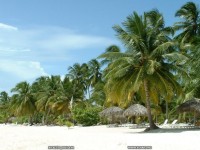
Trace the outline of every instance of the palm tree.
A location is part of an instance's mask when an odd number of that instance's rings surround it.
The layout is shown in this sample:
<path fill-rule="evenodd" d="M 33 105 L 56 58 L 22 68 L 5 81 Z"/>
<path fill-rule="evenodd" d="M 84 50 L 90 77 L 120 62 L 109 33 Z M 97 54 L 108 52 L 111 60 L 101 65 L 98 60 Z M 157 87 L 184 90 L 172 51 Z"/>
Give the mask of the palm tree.
<path fill-rule="evenodd" d="M 199 57 L 200 59 L 200 37 L 199 39 L 200 33 L 200 11 L 196 4 L 192 2 L 189 2 L 184 5 L 176 12 L 175 16 L 180 18 L 183 20 L 180 22 L 175 23 L 174 28 L 179 31 L 181 31 L 175 38 L 180 44 L 180 48 L 181 52 L 186 54 L 189 58 L 186 65 L 185 66 L 190 77 L 189 79 L 184 77 L 181 77 L 185 79 L 181 81 L 184 86 L 184 91 L 187 93 L 185 99 L 189 99 L 195 96 L 195 97 L 199 97 L 200 95 L 198 94 L 200 89 L 199 82 L 200 84 L 199 74 L 198 76 L 198 71 L 200 68 Z"/>
<path fill-rule="evenodd" d="M 101 70 L 101 66 L 99 62 L 95 59 L 91 59 L 93 60 L 89 61 L 88 65 L 89 67 L 90 75 L 89 79 L 90 77 L 90 83 L 92 87 L 96 86 L 94 85 L 101 81 L 101 77 L 102 75 Z"/>
<path fill-rule="evenodd" d="M 12 97 L 11 107 L 13 108 L 15 114 L 21 116 L 29 116 L 29 122 L 32 126 L 32 123 L 33 125 L 32 118 L 36 110 L 35 103 L 31 89 L 31 86 L 26 82 L 21 82 L 19 83 L 10 91 L 15 93 Z"/>
<path fill-rule="evenodd" d="M 33 83 L 32 87 L 35 99 L 36 99 L 36 104 L 35 102 L 38 112 L 42 113 L 43 115 L 42 123 L 45 124 L 47 124 L 48 118 L 50 114 L 52 111 L 52 106 L 54 102 L 57 97 L 55 96 L 57 92 L 57 85 L 59 81 L 59 77 L 55 76 L 47 77 L 49 76 L 43 76 L 39 78 Z"/>
<path fill-rule="evenodd" d="M 58 114 L 65 114 L 70 112 L 70 101 L 73 94 L 72 95 L 73 89 L 73 85 L 69 78 L 66 75 L 64 79 L 61 83 L 62 83 L 61 88 L 59 93 L 60 93 L 55 102 L 53 103 L 52 107 L 54 111 Z M 75 93 L 74 96 L 74 100 L 77 101 L 78 101 L 80 95 L 78 94 L 80 93 Z"/>
<path fill-rule="evenodd" d="M 112 46 L 107 47 L 105 51 L 105 53 L 112 52 L 113 52 L 117 53 L 121 51 L 119 47 L 115 45 L 110 45 Z M 101 65 L 104 66 L 102 65 L 107 65 L 112 61 L 111 58 L 106 58 L 102 60 L 101 61 Z"/>
<path fill-rule="evenodd" d="M 35 99 L 36 99 L 36 105 L 39 112 L 42 113 L 42 122 L 43 124 L 47 124 L 49 120 L 48 121 L 49 116 L 56 117 L 59 115 L 64 115 L 70 112 L 70 99 L 72 95 L 73 88 L 73 84 L 72 83 L 67 76 L 65 77 L 63 81 L 61 80 L 60 76 L 53 76 L 49 77 L 47 76 L 43 76 L 39 78 L 33 83 L 32 87 Z M 79 94 L 80 95 L 79 93 L 75 93 L 74 96 L 76 100 Z"/>
<path fill-rule="evenodd" d="M 175 23 L 175 29 L 178 30 L 183 30 L 176 38 L 180 40 L 183 39 L 184 39 L 186 43 L 194 41 L 194 36 L 200 35 L 200 15 L 199 13 L 200 11 L 196 4 L 192 2 L 188 2 L 180 8 L 176 13 L 175 15 L 176 17 L 180 17 L 183 21 Z"/>
<path fill-rule="evenodd" d="M 1 111 L 0 115 L 2 115 L 4 121 L 6 124 L 11 114 L 9 109 L 10 103 L 10 97 L 9 97 L 7 92 L 3 91 L 0 93 L 0 111 L 1 109 L 0 113 Z"/>
<path fill-rule="evenodd" d="M 123 24 L 124 28 L 117 25 L 112 28 L 117 32 L 117 36 L 122 42 L 127 49 L 124 53 L 122 52 L 118 53 L 112 52 L 106 53 L 101 55 L 100 58 L 105 58 L 113 61 L 108 65 L 106 76 L 106 81 L 107 99 L 112 99 L 118 97 L 119 100 L 123 100 L 122 105 L 124 100 L 131 99 L 136 92 L 141 96 L 141 99 L 145 99 L 146 105 L 148 112 L 148 118 L 150 126 L 150 129 L 154 129 L 158 128 L 154 123 L 152 118 L 150 105 L 151 101 L 156 104 L 159 102 L 159 98 L 161 94 L 166 99 L 170 99 L 175 95 L 173 94 L 179 95 L 181 92 L 181 88 L 178 83 L 177 83 L 171 70 L 180 69 L 179 64 L 177 60 L 181 60 L 185 57 L 175 51 L 173 48 L 175 45 L 170 39 L 168 35 L 173 31 L 169 28 L 164 28 L 164 21 L 163 17 L 157 10 L 153 10 L 140 16 L 135 12 L 131 15 L 127 17 L 127 20 Z"/>
<path fill-rule="evenodd" d="M 3 91 L 0 93 L 0 103 L 3 104 L 8 103 L 8 102 L 10 99 L 10 97 L 9 97 L 7 92 Z"/>
<path fill-rule="evenodd" d="M 87 64 L 83 63 L 85 64 L 80 65 L 79 63 L 75 63 L 74 65 L 69 67 L 68 69 L 69 73 L 67 75 L 72 82 L 73 86 L 73 90 L 72 92 L 73 94 L 71 99 L 73 99 L 73 95 L 77 92 L 82 93 L 82 99 L 84 99 L 84 93 L 88 93 L 87 92 L 89 85 L 89 79 L 88 75 L 89 73 Z"/>
<path fill-rule="evenodd" d="M 101 72 L 101 67 L 100 63 L 95 59 L 93 59 L 89 61 L 88 66 L 89 69 L 88 72 L 89 70 L 88 74 L 89 72 L 88 77 L 88 83 L 89 81 L 88 86 L 88 88 L 89 100 L 91 95 L 90 93 L 90 89 L 92 92 L 94 88 L 97 83 L 101 82 L 102 73 Z"/>
<path fill-rule="evenodd" d="M 91 95 L 91 98 L 89 100 L 90 104 L 94 104 L 96 105 L 103 106 L 105 102 L 106 98 L 105 92 L 104 89 L 105 83 L 101 81 L 102 82 L 98 82 L 97 85 L 96 83 L 93 89 L 93 91 Z"/>

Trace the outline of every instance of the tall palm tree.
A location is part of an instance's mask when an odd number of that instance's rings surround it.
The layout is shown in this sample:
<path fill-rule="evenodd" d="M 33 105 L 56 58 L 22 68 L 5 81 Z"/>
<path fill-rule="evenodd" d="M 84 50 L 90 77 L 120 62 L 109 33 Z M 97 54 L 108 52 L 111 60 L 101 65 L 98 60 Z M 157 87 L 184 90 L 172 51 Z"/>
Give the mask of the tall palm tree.
<path fill-rule="evenodd" d="M 89 84 L 89 78 L 88 76 L 89 72 L 87 64 L 84 63 L 84 64 L 75 63 L 74 65 L 69 67 L 68 69 L 69 73 L 67 75 L 72 82 L 73 84 L 73 90 L 72 94 L 73 92 L 72 98 L 73 100 L 73 95 L 77 92 L 82 92 L 82 99 L 84 99 L 84 93 L 87 93 L 87 91 Z"/>
<path fill-rule="evenodd" d="M 160 94 L 166 99 L 170 99 L 175 95 L 173 94 L 179 95 L 181 92 L 181 88 L 174 78 L 173 74 L 171 70 L 181 69 L 178 65 L 180 65 L 177 60 L 181 61 L 185 57 L 175 51 L 173 48 L 175 45 L 170 39 L 168 35 L 173 30 L 164 27 L 164 21 L 163 17 L 157 10 L 153 10 L 140 16 L 135 12 L 131 15 L 127 17 L 126 21 L 123 23 L 124 29 L 118 25 L 113 27 L 117 34 L 117 36 L 123 43 L 127 50 L 123 53 L 124 52 L 118 53 L 112 52 L 106 53 L 101 55 L 100 58 L 105 58 L 113 60 L 108 66 L 107 70 L 106 79 L 107 99 L 112 99 L 119 96 L 119 100 L 124 100 L 131 99 L 136 92 L 141 96 L 141 99 L 145 99 L 146 105 L 148 112 L 148 118 L 150 126 L 149 130 L 158 128 L 154 123 L 152 118 L 150 106 L 151 102 L 158 103 Z"/>
<path fill-rule="evenodd" d="M 196 4 L 193 2 L 188 2 L 180 8 L 176 13 L 175 15 L 176 17 L 180 17 L 183 21 L 175 23 L 175 29 L 178 30 L 182 30 L 182 31 L 176 38 L 180 40 L 182 39 L 186 40 L 184 42 L 188 43 L 189 42 L 194 41 L 194 36 L 199 35 L 200 35 L 200 11 Z"/>
<path fill-rule="evenodd" d="M 192 97 L 200 97 L 199 92 L 200 88 L 199 83 L 200 83 L 200 79 L 198 73 L 199 68 L 200 70 L 200 65 L 199 61 L 200 55 L 200 37 L 199 39 L 200 33 L 200 10 L 196 4 L 192 2 L 188 2 L 182 6 L 176 13 L 175 16 L 180 18 L 182 22 L 178 22 L 174 24 L 174 28 L 180 32 L 175 38 L 180 44 L 180 48 L 181 52 L 186 54 L 189 58 L 185 67 L 187 69 L 188 73 L 190 76 L 190 78 L 185 78 L 182 81 L 183 86 L 185 87 L 184 91 L 187 93 L 185 99 L 189 99 Z"/>
<path fill-rule="evenodd" d="M 90 89 L 92 92 L 94 88 L 97 83 L 101 82 L 102 78 L 101 67 L 100 63 L 95 59 L 93 59 L 89 61 L 88 65 L 89 69 L 88 72 L 89 70 L 88 74 L 89 72 L 88 77 L 88 83 L 89 81 L 87 88 L 88 86 L 88 88 L 89 100 L 91 95 L 90 93 Z"/>
<path fill-rule="evenodd" d="M 54 112 L 55 112 L 55 109 L 61 110 L 61 106 L 57 105 L 61 102 L 58 103 L 58 101 L 62 100 L 64 98 L 63 93 L 62 80 L 61 82 L 60 76 L 52 76 L 50 77 L 41 77 L 36 80 L 33 84 L 33 88 L 36 89 L 34 93 L 35 93 L 34 95 L 36 99 L 36 104 L 38 111 L 43 113 L 43 121 L 42 119 L 43 124 L 47 124 L 49 115 Z"/>
<path fill-rule="evenodd" d="M 89 67 L 90 75 L 89 79 L 90 77 L 90 83 L 92 87 L 94 87 L 96 83 L 100 82 L 101 80 L 102 73 L 101 72 L 101 66 L 99 62 L 95 59 L 91 59 L 93 60 L 89 61 L 88 65 Z"/>
<path fill-rule="evenodd" d="M 26 82 L 20 82 L 10 91 L 14 93 L 13 97 L 12 95 L 12 100 L 11 104 L 15 114 L 21 116 L 29 116 L 29 122 L 32 126 L 32 123 L 33 125 L 32 118 L 36 110 L 35 103 L 35 98 L 34 100 L 33 95 L 31 90 L 31 86 Z"/>

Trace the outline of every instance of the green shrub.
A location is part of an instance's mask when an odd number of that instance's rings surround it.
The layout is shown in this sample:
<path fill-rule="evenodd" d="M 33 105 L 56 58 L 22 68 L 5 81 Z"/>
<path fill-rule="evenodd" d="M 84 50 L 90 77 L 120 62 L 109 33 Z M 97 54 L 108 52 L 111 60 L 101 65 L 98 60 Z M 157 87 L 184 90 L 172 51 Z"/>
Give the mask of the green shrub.
<path fill-rule="evenodd" d="M 91 107 L 82 108 L 78 108 L 76 107 L 72 110 L 73 116 L 77 123 L 84 125 L 82 126 L 87 126 L 96 125 L 100 120 L 98 113 L 99 115 L 99 113 L 102 109 L 99 107 L 89 106 Z"/>
<path fill-rule="evenodd" d="M 65 125 L 69 128 L 75 124 L 71 123 L 73 122 L 67 121 L 66 120 Z"/>
<path fill-rule="evenodd" d="M 60 115 L 61 116 L 59 116 L 54 120 L 54 124 L 62 126 L 65 126 L 65 124 L 68 128 L 74 125 L 73 123 L 69 121 L 64 117 Z"/>
<path fill-rule="evenodd" d="M 16 123 L 17 122 L 19 124 L 28 123 L 29 122 L 29 118 L 26 116 L 19 116 L 21 117 L 16 117 L 16 119 L 12 120 L 12 123 Z"/>

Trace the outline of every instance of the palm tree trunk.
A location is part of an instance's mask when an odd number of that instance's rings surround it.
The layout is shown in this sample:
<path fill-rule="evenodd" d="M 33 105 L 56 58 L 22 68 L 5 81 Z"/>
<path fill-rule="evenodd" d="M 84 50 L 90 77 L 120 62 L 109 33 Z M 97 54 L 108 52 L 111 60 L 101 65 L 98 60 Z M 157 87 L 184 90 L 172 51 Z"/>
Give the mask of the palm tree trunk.
<path fill-rule="evenodd" d="M 151 113 L 150 102 L 150 98 L 148 86 L 148 81 L 146 80 L 144 80 L 144 86 L 146 97 L 146 104 L 148 117 L 150 128 L 146 129 L 149 130 L 157 129 L 160 128 L 156 126 L 153 121 Z"/>
<path fill-rule="evenodd" d="M 46 115 L 45 121 L 45 125 L 47 125 L 48 121 L 48 118 L 50 113 L 50 109 L 48 109 L 48 111 Z"/>
<path fill-rule="evenodd" d="M 33 124 L 33 118 L 30 114 L 29 119 L 29 123 L 31 127 Z"/>
<path fill-rule="evenodd" d="M 89 98 L 89 100 L 91 96 L 90 91 L 90 87 L 87 88 Z"/>
<path fill-rule="evenodd" d="M 42 117 L 42 124 L 45 125 L 45 113 Z"/>
<path fill-rule="evenodd" d="M 168 119 L 168 102 L 166 100 L 166 119 Z"/>
<path fill-rule="evenodd" d="M 194 127 L 196 123 L 196 112 L 194 112 Z"/>

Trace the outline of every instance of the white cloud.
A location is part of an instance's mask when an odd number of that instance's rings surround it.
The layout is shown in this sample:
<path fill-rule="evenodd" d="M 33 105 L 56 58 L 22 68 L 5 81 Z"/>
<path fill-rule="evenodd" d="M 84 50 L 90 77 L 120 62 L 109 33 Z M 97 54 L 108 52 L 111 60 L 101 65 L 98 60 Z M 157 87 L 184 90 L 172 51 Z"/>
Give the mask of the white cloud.
<path fill-rule="evenodd" d="M 18 29 L 18 28 L 13 26 L 2 23 L 0 23 L 0 29 L 7 30 L 12 30 L 17 31 Z"/>
<path fill-rule="evenodd" d="M 85 35 L 65 28 L 53 27 L 41 27 L 26 29 L 17 29 L 16 27 L 17 33 L 14 29 L 16 28 L 8 25 L 2 26 L 4 28 L 13 29 L 13 33 L 9 31 L 4 30 L 0 30 L 0 60 L 2 56 L 4 59 L 6 56 L 8 60 L 10 55 L 14 59 L 20 60 L 24 59 L 36 61 L 45 61 L 46 58 L 49 62 L 50 59 L 57 60 L 61 60 L 70 58 L 70 54 L 73 50 L 73 54 L 77 50 L 81 50 L 85 49 L 88 51 L 95 48 L 108 46 L 111 44 L 116 43 L 116 41 L 110 38 L 100 36 L 92 35 Z"/>
<path fill-rule="evenodd" d="M 46 49 L 53 50 L 59 49 L 63 50 L 71 50 L 84 48 L 98 46 L 104 45 L 108 45 L 114 43 L 114 41 L 108 38 L 96 36 L 76 34 L 66 34 L 64 35 L 56 35 L 46 39 L 39 41 L 40 46 Z"/>
<path fill-rule="evenodd" d="M 1 76 L 0 81 L 0 91 L 6 91 L 10 93 L 10 90 L 18 83 L 22 81 L 32 82 L 33 81 L 37 78 L 41 76 L 46 76 L 48 75 L 44 69 L 39 62 L 29 61 L 22 61 L 4 60 L 0 60 L 0 72 Z"/>
<path fill-rule="evenodd" d="M 76 61 L 86 61 L 98 56 L 95 54 L 98 49 L 105 50 L 103 49 L 111 44 L 113 44 L 117 42 L 110 38 L 100 36 L 96 35 L 83 34 L 66 28 L 56 27 L 37 27 L 25 29 L 16 27 L 2 23 L 0 23 L 0 71 L 1 75 L 0 82 L 0 89 L 8 89 L 12 88 L 15 84 L 24 80 L 32 81 L 36 78 L 42 75 L 55 74 L 59 74 L 63 75 L 67 72 L 68 64 L 69 62 L 71 66 Z"/>
<path fill-rule="evenodd" d="M 28 80 L 36 78 L 40 76 L 48 75 L 41 66 L 39 62 L 25 61 L 19 61 L 5 60 L 1 60 L 0 63 L 0 72 L 2 72 L 10 74 L 16 77 L 16 78 L 20 78 L 22 80 Z"/>

